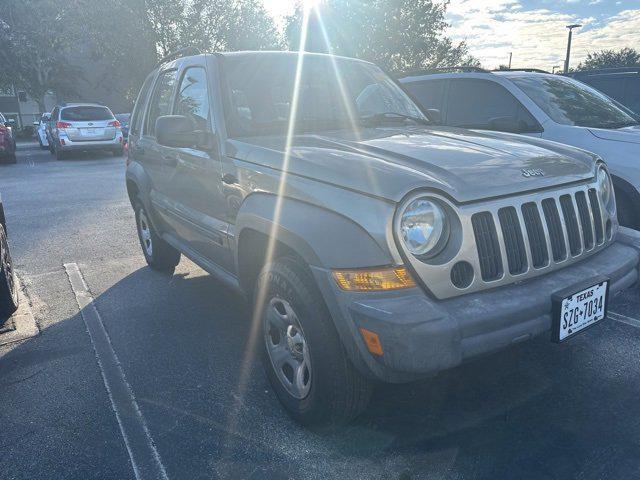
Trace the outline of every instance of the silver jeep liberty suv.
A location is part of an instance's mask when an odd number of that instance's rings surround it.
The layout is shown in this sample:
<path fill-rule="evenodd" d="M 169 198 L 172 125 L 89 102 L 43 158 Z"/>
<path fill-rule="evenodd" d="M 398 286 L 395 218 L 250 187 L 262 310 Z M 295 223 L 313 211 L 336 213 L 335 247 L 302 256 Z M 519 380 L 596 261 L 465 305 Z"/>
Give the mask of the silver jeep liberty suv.
<path fill-rule="evenodd" d="M 307 425 L 346 422 L 365 409 L 373 380 L 405 383 L 452 367 L 474 357 L 550 331 L 550 340 L 560 342 L 606 318 L 607 304 L 615 293 L 636 284 L 638 277 L 640 234 L 618 226 L 614 194 L 606 165 L 595 155 L 552 142 L 497 133 L 481 133 L 433 125 L 411 98 L 375 64 L 327 55 L 280 52 L 243 52 L 167 58 L 145 81 L 133 113 L 126 180 L 144 255 L 151 268 L 172 273 L 182 253 L 225 283 L 244 292 L 253 303 L 253 326 L 267 376 L 282 404 L 292 416 Z"/>

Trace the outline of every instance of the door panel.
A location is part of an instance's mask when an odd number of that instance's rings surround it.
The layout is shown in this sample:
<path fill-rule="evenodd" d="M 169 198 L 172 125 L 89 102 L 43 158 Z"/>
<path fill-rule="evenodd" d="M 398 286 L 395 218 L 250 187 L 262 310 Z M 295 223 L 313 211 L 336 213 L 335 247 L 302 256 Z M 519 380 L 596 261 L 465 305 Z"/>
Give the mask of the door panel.
<path fill-rule="evenodd" d="M 233 264 L 227 237 L 228 225 L 224 220 L 225 211 L 222 190 L 222 178 L 221 165 L 217 148 L 195 146 L 191 148 L 175 149 L 175 157 L 166 156 L 164 165 L 166 182 L 164 192 L 167 198 L 164 200 L 171 212 L 173 224 L 179 234 L 189 245 L 195 251 L 228 271 L 233 271 Z M 205 68 L 198 66 L 184 68 L 177 91 L 173 114 L 186 116 L 190 121 L 194 130 L 203 133 L 202 138 L 211 138 L 213 131 L 210 103 L 210 91 Z"/>

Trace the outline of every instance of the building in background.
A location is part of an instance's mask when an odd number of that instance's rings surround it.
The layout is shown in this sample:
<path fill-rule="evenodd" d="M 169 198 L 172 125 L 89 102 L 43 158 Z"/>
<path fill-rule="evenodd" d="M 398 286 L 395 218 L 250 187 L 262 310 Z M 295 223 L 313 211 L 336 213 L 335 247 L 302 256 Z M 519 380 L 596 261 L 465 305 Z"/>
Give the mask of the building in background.
<path fill-rule="evenodd" d="M 14 119 L 18 128 L 30 125 L 34 122 L 39 121 L 42 114 L 36 102 L 31 99 L 24 91 L 12 87 L 5 89 L 0 89 L 0 111 L 8 119 Z M 51 111 L 55 104 L 55 94 L 49 94 L 45 96 L 45 103 L 46 111 Z"/>

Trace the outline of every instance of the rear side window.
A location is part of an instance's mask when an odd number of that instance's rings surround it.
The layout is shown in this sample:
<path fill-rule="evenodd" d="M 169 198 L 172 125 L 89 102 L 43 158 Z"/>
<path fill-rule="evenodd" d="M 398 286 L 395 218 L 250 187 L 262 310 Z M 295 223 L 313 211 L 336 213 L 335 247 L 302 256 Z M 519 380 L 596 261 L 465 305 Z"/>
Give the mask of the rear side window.
<path fill-rule="evenodd" d="M 112 113 L 107 107 L 91 106 L 80 106 L 76 107 L 71 107 L 63 109 L 61 113 L 61 119 L 69 121 L 94 121 L 109 120 L 114 118 Z"/>
<path fill-rule="evenodd" d="M 171 103 L 173 90 L 176 78 L 176 70 L 161 73 L 159 77 L 151 100 L 149 106 L 146 122 L 145 133 L 150 136 L 155 136 L 155 124 L 158 117 L 171 114 Z"/>
<path fill-rule="evenodd" d="M 449 88 L 446 124 L 452 126 L 476 129 L 497 130 L 494 126 L 496 121 L 510 118 L 519 125 L 518 131 L 522 133 L 542 131 L 540 125 L 513 95 L 501 85 L 491 81 L 476 79 L 453 79 Z"/>
<path fill-rule="evenodd" d="M 142 121 L 148 94 L 155 76 L 153 74 L 148 76 L 144 83 L 138 96 L 130 122 L 130 134 L 136 135 L 140 133 L 142 125 Z"/>
<path fill-rule="evenodd" d="M 200 67 L 193 67 L 186 70 L 182 78 L 178 91 L 175 109 L 175 114 L 185 116 L 190 119 L 195 130 L 207 130 L 208 128 L 210 117 L 209 100 L 207 84 L 206 73 L 204 69 Z"/>
<path fill-rule="evenodd" d="M 428 81 L 405 83 L 403 85 L 414 97 L 424 109 L 436 109 L 442 111 L 443 98 L 446 84 L 446 80 L 432 80 Z"/>

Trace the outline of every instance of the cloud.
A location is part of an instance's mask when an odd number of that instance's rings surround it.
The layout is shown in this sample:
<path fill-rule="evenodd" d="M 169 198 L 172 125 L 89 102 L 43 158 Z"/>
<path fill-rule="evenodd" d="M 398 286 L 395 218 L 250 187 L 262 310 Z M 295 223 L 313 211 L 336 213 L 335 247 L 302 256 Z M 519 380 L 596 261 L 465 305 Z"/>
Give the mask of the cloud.
<path fill-rule="evenodd" d="M 586 57 L 587 53 L 603 49 L 618 49 L 623 47 L 640 45 L 640 9 L 625 10 L 606 18 L 587 17 L 579 18 L 569 13 L 540 8 L 526 10 L 518 0 L 453 0 L 449 7 L 448 16 L 451 27 L 448 32 L 456 41 L 465 40 L 469 46 L 471 53 L 480 59 L 484 66 L 491 68 L 508 62 L 509 52 L 513 52 L 512 66 L 542 68 L 550 70 L 553 65 L 563 65 L 567 39 L 567 30 L 565 26 L 570 23 L 579 23 L 585 26 L 581 30 L 574 30 L 571 65 L 576 65 Z"/>

